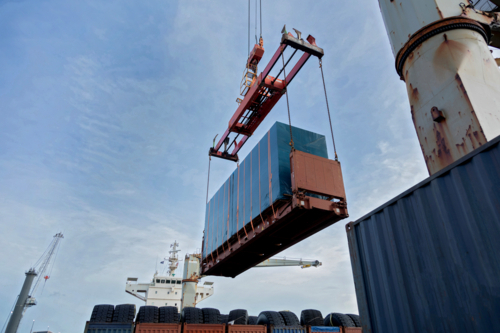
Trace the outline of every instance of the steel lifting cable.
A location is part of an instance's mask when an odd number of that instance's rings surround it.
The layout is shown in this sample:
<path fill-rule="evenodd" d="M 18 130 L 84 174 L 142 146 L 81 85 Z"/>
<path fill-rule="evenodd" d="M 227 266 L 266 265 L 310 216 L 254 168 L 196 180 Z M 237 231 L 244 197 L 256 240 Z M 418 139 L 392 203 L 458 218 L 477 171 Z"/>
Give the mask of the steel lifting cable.
<path fill-rule="evenodd" d="M 287 102 L 287 106 L 289 122 L 290 134 L 291 140 L 290 142 L 291 150 L 294 150 L 294 145 L 292 131 L 291 118 L 289 104 L 287 88 L 286 76 L 286 72 L 284 59 L 283 46 L 280 46 L 281 53 L 282 57 L 283 65 L 284 81 L 283 79 L 285 89 L 285 93 Z"/>
<path fill-rule="evenodd" d="M 248 0 L 248 56 L 250 53 L 250 0 Z"/>
<path fill-rule="evenodd" d="M 208 204 L 208 200 L 209 188 L 210 170 L 211 161 L 211 157 L 209 154 L 209 164 L 208 169 L 207 186 L 206 203 L 207 204 Z"/>
<path fill-rule="evenodd" d="M 329 121 L 330 125 L 331 132 L 333 145 L 335 157 L 335 160 L 338 161 L 338 157 L 337 155 L 334 137 L 332 124 L 327 95 L 326 87 L 325 82 L 322 65 L 322 61 L 323 60 L 319 59 L 319 66 L 321 70 L 322 77 L 325 95 L 326 104 L 327 108 Z"/>
<path fill-rule="evenodd" d="M 260 0 L 260 36 L 262 39 L 262 0 Z"/>
<path fill-rule="evenodd" d="M 257 38 L 257 21 L 258 17 L 257 12 L 257 7 L 258 5 L 257 0 L 255 0 L 255 32 L 256 44 L 258 43 Z"/>

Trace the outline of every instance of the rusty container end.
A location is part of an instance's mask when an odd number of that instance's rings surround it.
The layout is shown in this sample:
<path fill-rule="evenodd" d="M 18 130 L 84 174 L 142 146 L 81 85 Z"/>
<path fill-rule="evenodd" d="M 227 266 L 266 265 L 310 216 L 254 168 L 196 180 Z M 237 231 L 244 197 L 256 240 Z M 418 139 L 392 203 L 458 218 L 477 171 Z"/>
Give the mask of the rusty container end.
<path fill-rule="evenodd" d="M 415 333 L 462 332 L 497 332 L 500 325 L 500 289 L 497 284 L 500 272 L 500 163 L 500 136 L 462 158 L 354 222 L 347 224 L 346 228 L 359 312 L 364 331 L 374 333 L 397 332 Z"/>
<path fill-rule="evenodd" d="M 135 333 L 181 333 L 181 328 L 182 328 L 181 324 L 177 324 L 157 323 L 136 323 Z"/>
<path fill-rule="evenodd" d="M 342 327 L 342 333 L 362 333 L 363 331 L 362 327 Z"/>
<path fill-rule="evenodd" d="M 227 333 L 267 333 L 267 329 L 266 325 L 227 325 Z"/>
<path fill-rule="evenodd" d="M 188 324 L 184 323 L 183 326 L 183 333 L 225 333 L 226 328 L 226 324 Z"/>
<path fill-rule="evenodd" d="M 134 333 L 134 323 L 113 323 L 105 322 L 101 323 L 97 322 L 91 322 L 87 321 L 85 328 L 84 333 Z M 175 333 L 180 333 L 179 331 Z"/>

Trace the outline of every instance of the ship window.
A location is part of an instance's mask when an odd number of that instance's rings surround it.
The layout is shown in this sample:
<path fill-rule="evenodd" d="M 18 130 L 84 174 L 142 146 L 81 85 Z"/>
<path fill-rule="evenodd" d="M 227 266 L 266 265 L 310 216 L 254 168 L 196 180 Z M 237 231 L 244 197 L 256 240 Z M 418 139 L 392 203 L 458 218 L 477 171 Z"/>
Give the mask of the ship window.
<path fill-rule="evenodd" d="M 210 293 L 206 293 L 207 297 L 209 294 Z"/>
<path fill-rule="evenodd" d="M 170 280 L 166 280 L 166 283 L 169 284 L 170 284 L 171 281 Z"/>
<path fill-rule="evenodd" d="M 177 284 L 181 284 L 181 280 L 177 280 Z"/>
<path fill-rule="evenodd" d="M 157 291 L 155 291 L 155 294 L 157 294 Z"/>
<path fill-rule="evenodd" d="M 175 292 L 175 295 L 177 295 L 177 292 Z"/>
<path fill-rule="evenodd" d="M 168 295 L 170 292 L 167 292 Z"/>
<path fill-rule="evenodd" d="M 165 283 L 165 280 L 161 280 L 161 283 Z"/>
<path fill-rule="evenodd" d="M 168 303 L 165 303 L 165 305 L 168 305 Z"/>
<path fill-rule="evenodd" d="M 156 283 L 160 283 L 160 280 L 158 279 L 156 279 Z"/>
<path fill-rule="evenodd" d="M 177 306 L 177 303 L 175 303 L 175 306 Z"/>

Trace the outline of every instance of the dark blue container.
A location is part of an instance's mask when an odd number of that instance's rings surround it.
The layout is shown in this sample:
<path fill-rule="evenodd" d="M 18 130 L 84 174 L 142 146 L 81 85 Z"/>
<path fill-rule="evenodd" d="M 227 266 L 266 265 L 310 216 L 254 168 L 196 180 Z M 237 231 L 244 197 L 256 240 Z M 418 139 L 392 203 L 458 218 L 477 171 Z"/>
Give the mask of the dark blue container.
<path fill-rule="evenodd" d="M 87 322 L 84 333 L 134 333 L 134 323 L 103 323 Z"/>
<path fill-rule="evenodd" d="M 307 333 L 307 328 L 304 326 L 270 326 L 270 328 L 268 331 L 268 333 Z"/>
<path fill-rule="evenodd" d="M 203 254 L 203 259 L 228 240 L 251 221 L 259 217 L 261 213 L 277 201 L 286 199 L 286 195 L 292 195 L 291 186 L 290 159 L 290 126 L 277 121 L 241 163 L 208 203 L 206 207 L 206 215 Z M 328 158 L 325 136 L 294 127 L 292 127 L 294 145 L 296 150 L 327 158 Z"/>
<path fill-rule="evenodd" d="M 359 311 L 365 332 L 379 333 L 394 332 L 500 332 L 500 137 L 498 137 L 358 220 L 346 226 Z"/>

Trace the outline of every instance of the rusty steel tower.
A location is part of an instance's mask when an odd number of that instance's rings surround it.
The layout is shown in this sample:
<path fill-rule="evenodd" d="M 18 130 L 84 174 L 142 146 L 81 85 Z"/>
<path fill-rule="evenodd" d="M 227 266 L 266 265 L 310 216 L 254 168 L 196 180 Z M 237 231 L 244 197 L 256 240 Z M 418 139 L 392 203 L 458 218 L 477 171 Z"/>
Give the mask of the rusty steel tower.
<path fill-rule="evenodd" d="M 491 52 L 489 46 L 500 47 L 500 0 L 481 1 L 459 0 L 379 0 L 379 4 L 396 61 L 396 70 L 406 85 L 411 107 L 411 115 L 430 176 L 444 168 L 500 134 L 500 72 L 498 65 Z"/>

